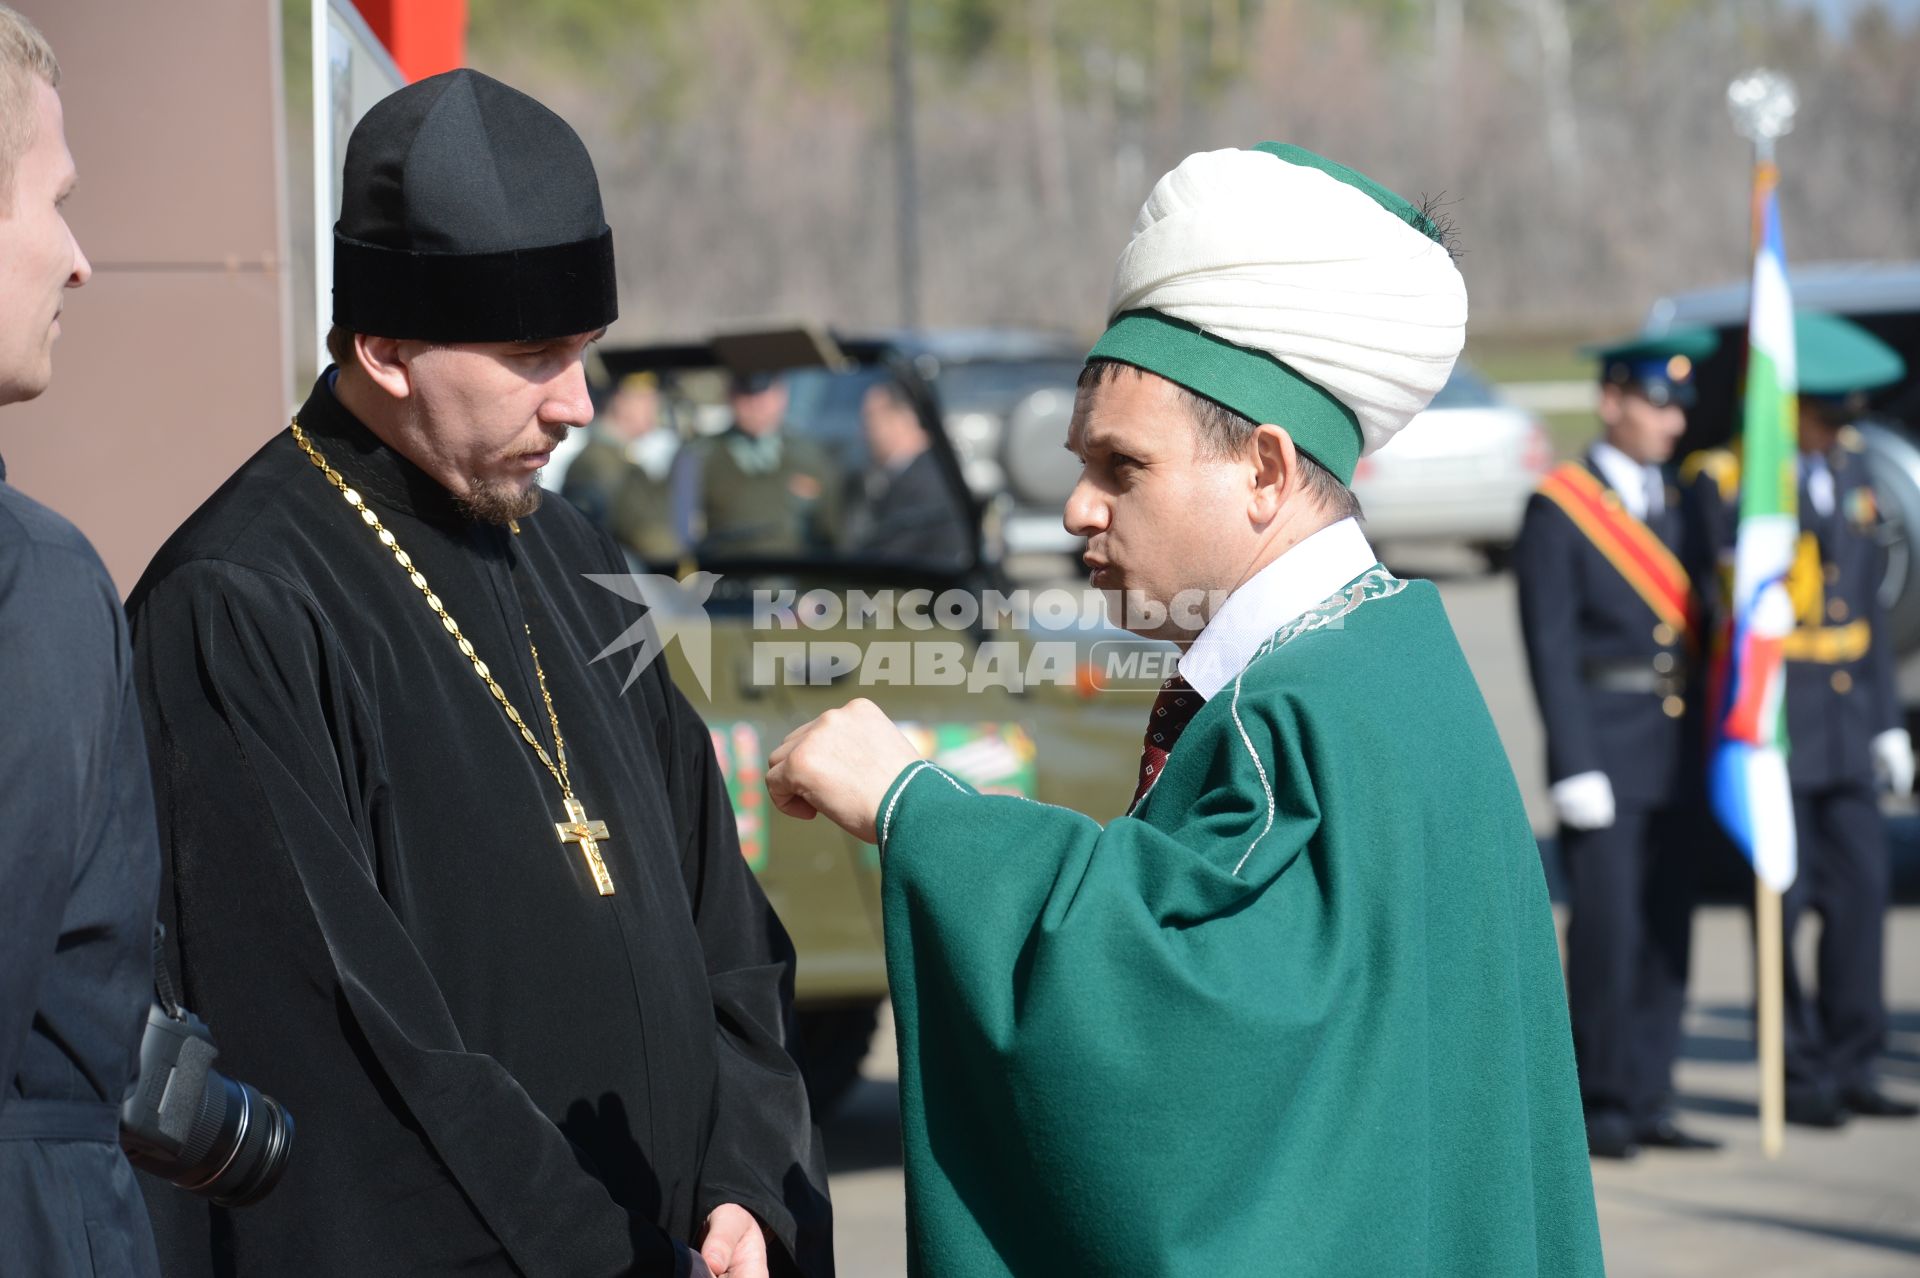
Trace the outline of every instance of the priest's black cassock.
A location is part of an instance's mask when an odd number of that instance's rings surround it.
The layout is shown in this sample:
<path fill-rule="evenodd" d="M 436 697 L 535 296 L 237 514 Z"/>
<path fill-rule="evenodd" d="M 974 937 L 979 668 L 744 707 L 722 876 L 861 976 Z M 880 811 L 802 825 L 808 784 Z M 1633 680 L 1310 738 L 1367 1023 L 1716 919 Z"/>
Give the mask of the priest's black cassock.
<path fill-rule="evenodd" d="M 445 490 L 354 420 L 321 379 L 298 417 L 313 442 L 397 538 L 550 754 L 555 750 L 527 639 L 538 645 L 579 800 L 611 833 L 601 845 L 616 893 L 602 897 L 579 847 L 559 842 L 560 791 L 389 551 L 283 429 L 164 546 L 129 600 L 169 873 L 163 904 L 188 1005 L 209 1021 L 225 1070 L 287 1103 L 298 1125 L 285 1180 L 258 1205 L 228 1212 L 164 1187 L 148 1194 L 169 1275 L 527 1274 L 541 1277 L 675 1272 L 669 1235 L 688 1241 L 714 1205 L 737 1201 L 765 1222 L 776 1272 L 830 1273 L 825 1168 L 789 1043 L 793 950 L 742 857 L 708 732 L 656 660 L 623 695 L 627 661 L 591 659 L 637 620 L 638 608 L 582 576 L 626 570 L 613 544 L 563 502 L 550 501 L 512 530 L 465 517 Z"/>

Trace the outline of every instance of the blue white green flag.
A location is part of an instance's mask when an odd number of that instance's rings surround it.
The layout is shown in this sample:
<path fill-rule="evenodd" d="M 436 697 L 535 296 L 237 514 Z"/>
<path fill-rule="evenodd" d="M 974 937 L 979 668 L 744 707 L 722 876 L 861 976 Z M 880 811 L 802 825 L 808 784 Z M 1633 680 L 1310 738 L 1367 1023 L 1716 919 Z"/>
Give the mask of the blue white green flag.
<path fill-rule="evenodd" d="M 1711 800 L 1717 816 L 1745 853 L 1763 883 L 1783 892 L 1796 878 L 1797 848 L 1786 760 L 1788 745 L 1784 698 L 1784 642 L 1795 622 L 1786 582 L 1798 539 L 1796 366 L 1793 309 L 1786 276 L 1776 194 L 1777 170 L 1767 161 L 1756 170 L 1756 236 L 1742 435 L 1742 478 L 1729 629 L 1722 650 L 1728 659 L 1718 703 L 1722 712 L 1711 771 Z"/>

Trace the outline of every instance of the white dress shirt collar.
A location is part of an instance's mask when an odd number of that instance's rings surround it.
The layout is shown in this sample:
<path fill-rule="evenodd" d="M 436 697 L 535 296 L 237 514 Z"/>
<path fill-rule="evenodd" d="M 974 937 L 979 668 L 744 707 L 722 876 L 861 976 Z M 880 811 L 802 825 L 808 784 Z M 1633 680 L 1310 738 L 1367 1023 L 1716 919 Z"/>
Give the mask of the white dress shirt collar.
<path fill-rule="evenodd" d="M 1836 483 L 1833 471 L 1825 456 L 1817 452 L 1800 452 L 1799 457 L 1800 474 L 1805 483 L 1809 498 L 1817 514 L 1823 518 L 1831 517 L 1836 499 Z"/>
<path fill-rule="evenodd" d="M 1664 509 L 1664 480 L 1658 468 L 1637 462 L 1616 447 L 1602 440 L 1594 443 L 1591 449 L 1592 459 L 1627 511 L 1644 522 L 1649 518 L 1649 502 L 1654 503 L 1651 513 L 1658 514 Z"/>
<path fill-rule="evenodd" d="M 1245 669 L 1260 646 L 1280 628 L 1306 612 L 1376 564 L 1377 558 L 1356 520 L 1349 518 L 1322 529 L 1301 541 L 1232 592 L 1179 661 L 1180 673 L 1203 698 L 1210 699 Z"/>

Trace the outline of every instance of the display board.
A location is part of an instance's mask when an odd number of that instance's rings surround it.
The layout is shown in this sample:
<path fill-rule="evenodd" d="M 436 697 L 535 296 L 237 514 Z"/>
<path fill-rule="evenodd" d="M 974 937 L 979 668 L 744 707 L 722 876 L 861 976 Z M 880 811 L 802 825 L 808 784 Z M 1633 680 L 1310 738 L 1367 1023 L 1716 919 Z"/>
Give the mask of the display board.
<path fill-rule="evenodd" d="M 340 185 L 346 149 L 353 127 L 373 105 L 408 82 L 390 55 L 349 0 L 314 0 L 312 11 L 313 33 L 313 140 L 314 354 L 320 368 L 329 361 L 323 346 L 331 322 L 332 230 L 340 212 Z"/>

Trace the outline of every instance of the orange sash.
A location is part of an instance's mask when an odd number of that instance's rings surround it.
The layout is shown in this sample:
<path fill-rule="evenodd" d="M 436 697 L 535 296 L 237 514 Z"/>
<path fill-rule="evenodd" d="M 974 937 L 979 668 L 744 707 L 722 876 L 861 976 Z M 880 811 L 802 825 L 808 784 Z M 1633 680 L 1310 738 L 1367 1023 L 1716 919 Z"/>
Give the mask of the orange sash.
<path fill-rule="evenodd" d="M 1687 573 L 1670 550 L 1646 524 L 1630 515 L 1612 492 L 1583 465 L 1565 462 L 1548 475 L 1538 490 L 1561 509 L 1631 585 L 1659 620 L 1683 635 L 1693 631 L 1696 608 Z"/>

